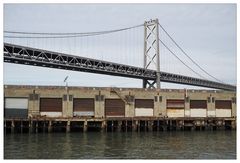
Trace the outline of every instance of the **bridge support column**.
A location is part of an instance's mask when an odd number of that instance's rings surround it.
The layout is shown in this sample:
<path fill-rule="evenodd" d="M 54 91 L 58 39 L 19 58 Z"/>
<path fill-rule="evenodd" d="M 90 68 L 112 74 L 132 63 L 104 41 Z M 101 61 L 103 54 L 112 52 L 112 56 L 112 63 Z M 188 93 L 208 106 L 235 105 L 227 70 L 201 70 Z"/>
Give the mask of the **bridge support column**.
<path fill-rule="evenodd" d="M 156 84 L 156 80 L 153 81 L 149 80 L 145 80 L 144 78 L 143 83 L 143 88 L 149 88 L 153 89 L 156 87 L 154 85 Z"/>
<path fill-rule="evenodd" d="M 160 89 L 160 66 L 159 47 L 159 26 L 158 19 L 154 19 L 156 20 L 151 20 L 144 23 L 144 68 L 147 69 L 153 69 L 153 67 L 156 71 L 156 80 L 152 81 L 154 82 L 149 82 L 148 80 L 144 79 L 143 82 L 143 88 L 146 88 L 148 84 L 148 88 L 155 88 Z M 156 87 L 154 86 L 156 83 Z"/>

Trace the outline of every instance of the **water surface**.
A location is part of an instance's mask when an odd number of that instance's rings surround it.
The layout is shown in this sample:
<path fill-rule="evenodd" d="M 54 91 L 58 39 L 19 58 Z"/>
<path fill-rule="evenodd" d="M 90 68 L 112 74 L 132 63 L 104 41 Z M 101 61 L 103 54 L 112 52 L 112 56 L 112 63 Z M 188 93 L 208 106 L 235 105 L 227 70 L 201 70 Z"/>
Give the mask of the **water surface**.
<path fill-rule="evenodd" d="M 126 133 L 122 132 L 108 133 L 95 132 L 79 133 L 55 133 L 23 134 L 8 134 L 4 135 L 4 158 L 7 159 L 236 159 L 236 131 L 175 131 L 169 132 L 133 132 Z"/>

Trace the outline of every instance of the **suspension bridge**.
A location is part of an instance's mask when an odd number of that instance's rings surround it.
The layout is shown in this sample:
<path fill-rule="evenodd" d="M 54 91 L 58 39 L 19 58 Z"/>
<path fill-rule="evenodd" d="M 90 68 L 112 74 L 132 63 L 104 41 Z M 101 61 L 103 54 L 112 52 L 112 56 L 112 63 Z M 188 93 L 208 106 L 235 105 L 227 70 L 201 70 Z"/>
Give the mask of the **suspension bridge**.
<path fill-rule="evenodd" d="M 143 80 L 143 88 L 156 88 L 160 89 L 160 82 L 165 82 L 197 86 L 234 91 L 236 90 L 236 86 L 229 84 L 223 82 L 212 75 L 202 67 L 183 50 L 180 46 L 166 30 L 157 20 L 149 20 L 143 24 L 120 29 L 96 32 L 68 33 L 56 33 L 9 31 L 4 31 L 4 62 L 52 68 L 63 69 L 73 71 L 78 71 L 124 77 L 140 79 Z"/>

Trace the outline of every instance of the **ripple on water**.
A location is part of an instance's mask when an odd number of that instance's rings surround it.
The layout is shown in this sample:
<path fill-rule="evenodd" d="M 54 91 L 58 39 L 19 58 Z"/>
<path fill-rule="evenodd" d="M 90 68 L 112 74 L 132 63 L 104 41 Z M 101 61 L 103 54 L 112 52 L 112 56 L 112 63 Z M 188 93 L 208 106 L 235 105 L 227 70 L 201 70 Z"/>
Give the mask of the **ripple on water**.
<path fill-rule="evenodd" d="M 122 133 L 102 133 L 98 132 L 86 133 L 67 133 L 69 134 L 62 133 L 40 134 L 10 134 L 4 135 L 4 158 L 7 159 L 236 159 L 236 131 L 206 131 L 202 132 L 164 132 Z"/>

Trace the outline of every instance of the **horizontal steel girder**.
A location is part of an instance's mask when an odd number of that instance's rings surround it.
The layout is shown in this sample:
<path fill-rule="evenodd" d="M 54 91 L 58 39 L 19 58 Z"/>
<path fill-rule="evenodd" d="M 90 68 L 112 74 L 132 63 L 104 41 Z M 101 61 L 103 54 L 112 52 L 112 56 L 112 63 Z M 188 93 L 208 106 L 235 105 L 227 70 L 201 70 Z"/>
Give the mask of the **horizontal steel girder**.
<path fill-rule="evenodd" d="M 139 79 L 152 80 L 156 80 L 156 71 L 142 68 L 110 62 L 88 58 L 71 55 L 55 52 L 39 49 L 17 45 L 12 44 L 4 43 L 4 62 L 19 64 L 38 66 L 76 71 L 80 71 L 94 73 L 126 77 Z M 173 83 L 190 85 L 197 86 L 234 91 L 236 90 L 236 86 L 231 85 L 202 79 L 196 78 L 175 74 L 164 72 L 160 72 L 160 80 L 163 82 L 168 82 Z"/>

